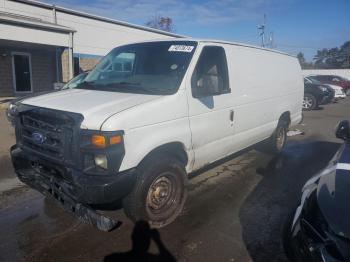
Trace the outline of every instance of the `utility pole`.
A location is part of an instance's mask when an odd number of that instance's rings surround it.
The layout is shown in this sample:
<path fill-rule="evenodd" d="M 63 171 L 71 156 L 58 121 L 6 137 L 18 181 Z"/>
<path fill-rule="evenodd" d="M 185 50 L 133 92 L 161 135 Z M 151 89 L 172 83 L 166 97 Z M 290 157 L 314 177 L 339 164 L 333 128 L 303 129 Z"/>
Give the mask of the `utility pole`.
<path fill-rule="evenodd" d="M 261 33 L 259 34 L 261 38 L 261 46 L 264 47 L 265 47 L 265 36 L 266 20 L 266 14 L 264 14 L 264 17 L 263 24 L 258 27 L 258 30 L 261 30 Z"/>
<path fill-rule="evenodd" d="M 271 49 L 275 48 L 274 43 L 274 33 L 272 32 L 270 32 L 269 39 L 269 45 Z"/>

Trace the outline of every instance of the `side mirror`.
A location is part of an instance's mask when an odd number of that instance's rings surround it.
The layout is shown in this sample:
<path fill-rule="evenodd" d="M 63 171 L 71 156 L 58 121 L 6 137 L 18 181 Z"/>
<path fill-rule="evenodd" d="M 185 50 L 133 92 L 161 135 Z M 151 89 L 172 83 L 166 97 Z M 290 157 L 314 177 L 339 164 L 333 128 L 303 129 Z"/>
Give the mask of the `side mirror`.
<path fill-rule="evenodd" d="M 222 84 L 222 81 L 220 77 L 215 75 L 204 74 L 200 79 L 196 81 L 193 95 L 197 98 L 209 96 L 212 96 L 221 94 L 220 90 L 223 88 L 221 88 Z"/>
<path fill-rule="evenodd" d="M 337 126 L 335 134 L 337 138 L 347 141 L 348 140 L 350 140 L 350 126 L 349 121 L 345 120 L 342 121 L 341 120 Z"/>

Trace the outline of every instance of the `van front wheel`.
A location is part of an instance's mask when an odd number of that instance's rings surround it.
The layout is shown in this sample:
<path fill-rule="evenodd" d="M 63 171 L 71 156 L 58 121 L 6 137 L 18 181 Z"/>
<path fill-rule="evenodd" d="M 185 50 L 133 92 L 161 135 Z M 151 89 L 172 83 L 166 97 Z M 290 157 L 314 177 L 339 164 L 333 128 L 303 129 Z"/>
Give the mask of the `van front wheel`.
<path fill-rule="evenodd" d="M 138 167 L 137 174 L 137 180 L 133 190 L 123 201 L 124 211 L 129 218 L 135 222 L 139 220 L 143 220 L 148 221 L 151 226 L 158 228 L 165 226 L 173 222 L 182 211 L 186 198 L 186 190 L 185 186 L 187 177 L 186 171 L 180 161 L 172 157 L 158 154 L 158 155 L 147 159 Z"/>

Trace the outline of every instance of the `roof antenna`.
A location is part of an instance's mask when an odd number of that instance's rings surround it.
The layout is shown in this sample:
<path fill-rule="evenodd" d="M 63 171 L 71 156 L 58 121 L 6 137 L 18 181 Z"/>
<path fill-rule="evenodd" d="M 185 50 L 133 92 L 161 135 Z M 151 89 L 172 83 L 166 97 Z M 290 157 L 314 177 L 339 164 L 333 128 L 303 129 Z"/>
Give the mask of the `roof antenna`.
<path fill-rule="evenodd" d="M 258 26 L 258 30 L 261 30 L 261 33 L 259 35 L 261 38 L 261 46 L 264 47 L 265 47 L 265 36 L 266 20 L 266 14 L 264 14 L 264 18 L 263 23 L 262 25 Z"/>

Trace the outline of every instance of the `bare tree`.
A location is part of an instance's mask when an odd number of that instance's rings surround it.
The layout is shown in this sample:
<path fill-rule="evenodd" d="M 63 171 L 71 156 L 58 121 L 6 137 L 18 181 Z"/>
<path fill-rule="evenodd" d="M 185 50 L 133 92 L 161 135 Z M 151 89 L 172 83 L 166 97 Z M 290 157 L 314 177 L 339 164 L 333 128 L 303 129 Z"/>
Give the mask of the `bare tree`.
<path fill-rule="evenodd" d="M 308 63 L 305 58 L 303 53 L 301 52 L 300 51 L 297 55 L 297 57 L 301 66 L 302 69 L 311 69 L 313 68 L 313 64 L 312 63 Z"/>
<path fill-rule="evenodd" d="M 169 17 L 165 17 L 157 15 L 154 15 L 150 20 L 145 23 L 146 26 L 156 29 L 169 32 L 174 32 L 173 20 Z"/>

